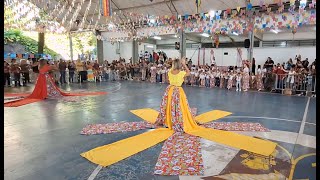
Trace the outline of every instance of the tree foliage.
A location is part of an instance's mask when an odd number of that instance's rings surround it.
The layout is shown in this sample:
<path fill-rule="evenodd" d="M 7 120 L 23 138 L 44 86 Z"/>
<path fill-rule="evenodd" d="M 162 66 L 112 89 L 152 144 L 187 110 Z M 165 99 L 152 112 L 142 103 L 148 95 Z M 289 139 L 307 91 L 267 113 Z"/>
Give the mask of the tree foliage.
<path fill-rule="evenodd" d="M 23 35 L 23 34 L 20 30 L 14 29 L 10 29 L 12 30 L 4 31 L 4 44 L 9 44 L 16 43 L 25 46 L 26 51 L 30 53 L 37 53 L 38 49 L 38 43 L 37 41 L 33 39 Z M 45 54 L 49 54 L 53 57 L 57 56 L 59 54 L 54 51 L 44 46 L 44 52 Z"/>
<path fill-rule="evenodd" d="M 95 46 L 96 48 L 97 43 L 96 38 L 92 32 L 76 32 L 78 33 L 73 33 L 72 36 L 74 44 L 75 51 L 77 51 L 84 54 L 92 53 L 92 52 Z"/>

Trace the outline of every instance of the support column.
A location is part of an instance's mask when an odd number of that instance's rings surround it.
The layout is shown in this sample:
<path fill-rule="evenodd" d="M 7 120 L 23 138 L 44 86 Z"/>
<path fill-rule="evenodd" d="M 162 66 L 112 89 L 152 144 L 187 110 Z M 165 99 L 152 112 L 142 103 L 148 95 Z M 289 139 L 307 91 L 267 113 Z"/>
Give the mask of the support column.
<path fill-rule="evenodd" d="M 138 62 L 139 58 L 138 45 L 139 47 L 138 42 L 139 41 L 133 40 L 133 47 L 132 52 L 133 50 L 132 55 L 133 53 L 132 62 L 134 63 Z"/>
<path fill-rule="evenodd" d="M 73 44 L 72 39 L 72 35 L 69 31 L 69 39 L 70 53 L 70 60 L 73 61 Z"/>
<path fill-rule="evenodd" d="M 263 47 L 263 41 L 259 41 L 259 46 L 260 48 Z"/>
<path fill-rule="evenodd" d="M 249 72 L 252 72 L 252 61 L 253 55 L 254 39 L 254 17 L 253 19 L 252 15 L 248 15 L 250 16 L 247 16 L 247 21 L 249 26 L 253 26 L 252 27 L 249 33 L 248 34 L 248 38 L 250 41 L 250 45 L 248 49 L 246 50 L 248 51 L 247 54 L 247 61 L 248 59 L 250 63 Z M 250 0 L 247 0 L 247 7 L 250 2 Z M 252 11 L 247 8 L 246 11 Z"/>
<path fill-rule="evenodd" d="M 179 33 L 180 37 L 180 58 L 181 58 L 186 56 L 186 36 L 184 30 L 185 29 L 181 29 Z"/>
<path fill-rule="evenodd" d="M 249 32 L 248 40 L 249 39 L 250 41 L 250 45 L 248 49 L 246 50 L 248 50 L 247 57 L 247 58 L 250 62 L 251 64 L 252 60 L 253 53 L 254 39 L 254 32 L 253 31 Z"/>
<path fill-rule="evenodd" d="M 44 48 L 45 38 L 44 33 L 39 32 L 38 35 L 38 54 L 43 54 L 44 50 Z"/>
<path fill-rule="evenodd" d="M 104 51 L 103 46 L 103 41 L 102 39 L 100 40 L 97 39 L 97 54 L 98 60 L 97 58 L 99 64 L 103 63 L 104 59 L 104 54 L 103 49 Z M 97 30 L 96 31 L 96 35 L 100 35 L 101 37 L 101 32 Z"/>

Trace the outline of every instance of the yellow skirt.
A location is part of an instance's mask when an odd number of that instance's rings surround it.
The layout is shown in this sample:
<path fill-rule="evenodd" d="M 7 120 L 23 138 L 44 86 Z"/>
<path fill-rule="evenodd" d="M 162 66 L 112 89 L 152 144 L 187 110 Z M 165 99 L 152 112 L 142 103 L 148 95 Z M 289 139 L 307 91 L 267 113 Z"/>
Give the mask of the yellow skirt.
<path fill-rule="evenodd" d="M 94 163 L 105 167 L 131 156 L 155 145 L 167 139 L 175 132 L 183 132 L 229 146 L 245 150 L 262 155 L 267 156 L 271 155 L 274 151 L 276 146 L 276 143 L 255 138 L 231 132 L 206 128 L 199 126 L 192 114 L 185 94 L 183 88 L 169 85 L 166 90 L 161 103 L 159 114 L 155 123 L 159 125 L 162 125 L 166 128 L 161 128 L 144 133 L 107 145 L 96 148 L 81 154 L 85 158 Z"/>

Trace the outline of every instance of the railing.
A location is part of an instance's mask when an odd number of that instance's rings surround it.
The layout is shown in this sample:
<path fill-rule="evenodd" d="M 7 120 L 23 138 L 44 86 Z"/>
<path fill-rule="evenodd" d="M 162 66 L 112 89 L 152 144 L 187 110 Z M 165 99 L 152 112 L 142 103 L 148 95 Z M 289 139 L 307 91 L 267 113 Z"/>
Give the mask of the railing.
<path fill-rule="evenodd" d="M 292 94 L 296 94 L 307 93 L 305 94 L 311 93 L 315 93 L 316 89 L 316 77 L 315 75 L 297 74 L 293 75 L 283 74 L 269 74 L 264 80 L 269 82 L 267 83 L 273 82 L 273 90 L 280 91 L 281 91 L 283 94 L 285 90 L 289 90 Z"/>

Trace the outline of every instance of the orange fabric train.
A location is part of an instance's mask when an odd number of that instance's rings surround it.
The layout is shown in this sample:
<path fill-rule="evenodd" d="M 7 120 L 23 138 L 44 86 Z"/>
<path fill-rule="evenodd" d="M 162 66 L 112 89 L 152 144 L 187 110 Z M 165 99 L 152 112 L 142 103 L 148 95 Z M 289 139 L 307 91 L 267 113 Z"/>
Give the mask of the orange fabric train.
<path fill-rule="evenodd" d="M 66 93 L 61 91 L 55 84 L 52 78 L 49 74 L 50 69 L 52 68 L 48 65 L 44 65 L 39 71 L 39 74 L 35 87 L 33 91 L 30 95 L 23 99 L 4 103 L 4 107 L 16 107 L 36 102 L 43 100 L 47 98 L 58 98 L 64 96 L 78 96 L 97 95 L 104 95 L 108 93 L 104 92 L 100 92 L 80 93 Z M 20 95 L 18 94 L 13 94 L 16 96 L 25 96 L 25 93 Z M 10 96 L 10 93 L 5 95 Z"/>

